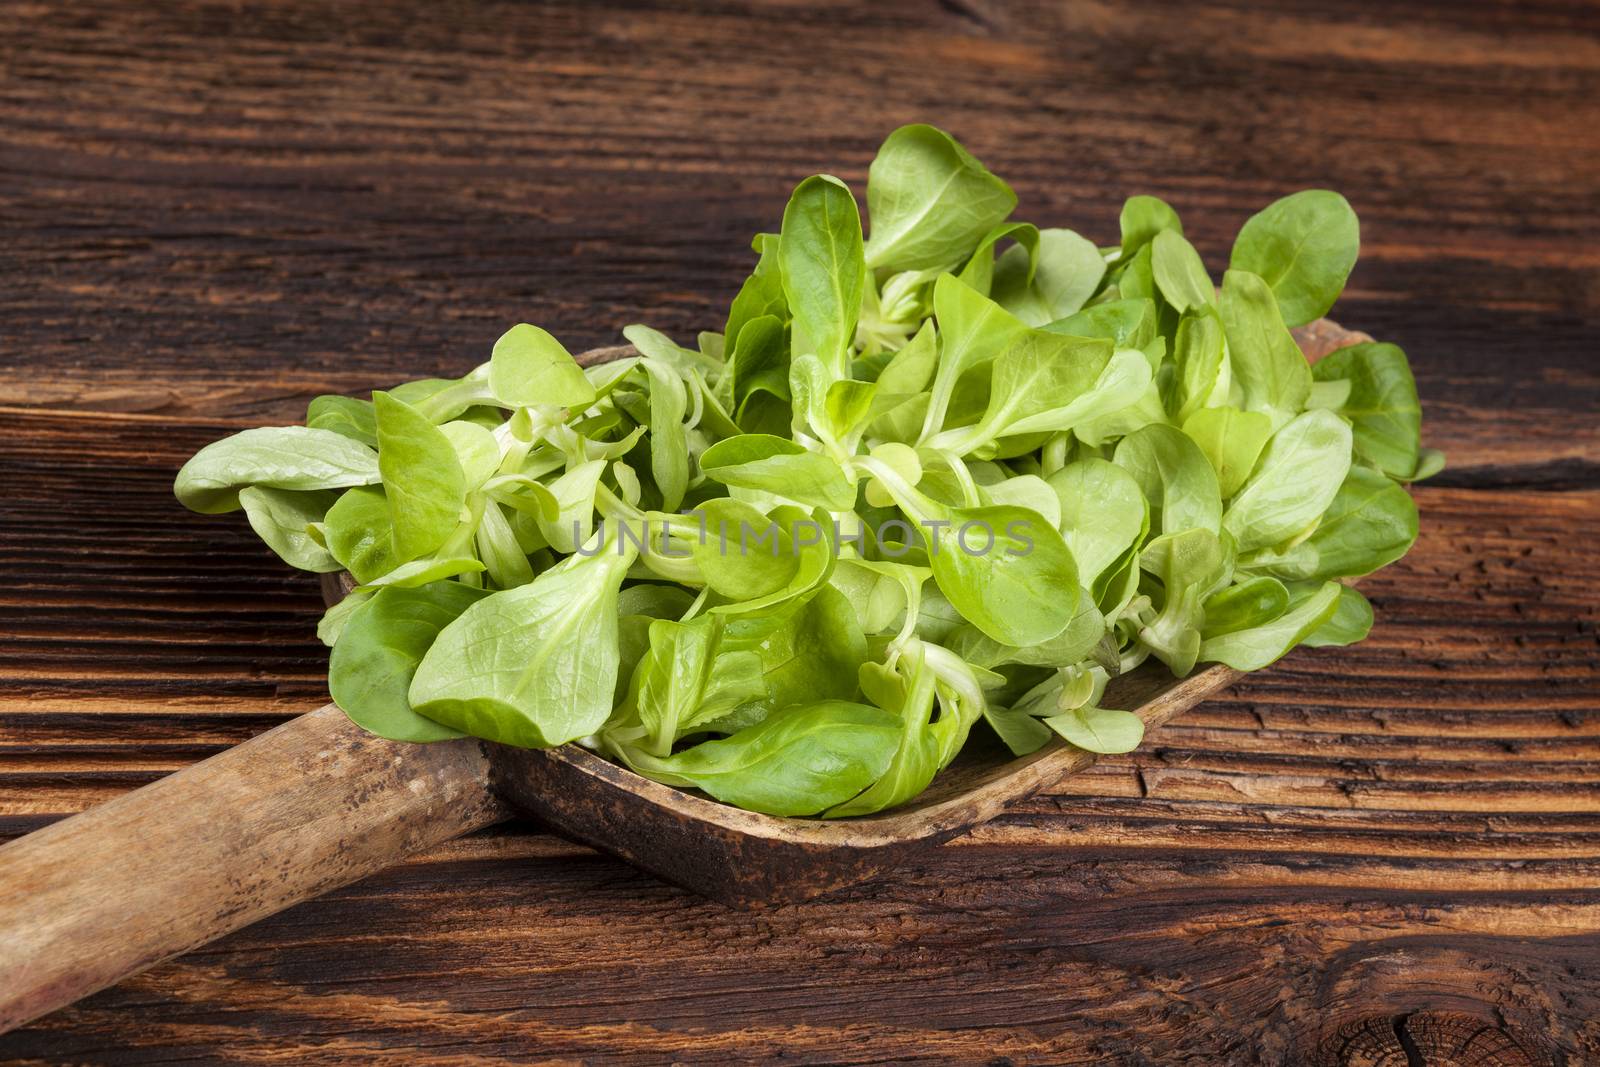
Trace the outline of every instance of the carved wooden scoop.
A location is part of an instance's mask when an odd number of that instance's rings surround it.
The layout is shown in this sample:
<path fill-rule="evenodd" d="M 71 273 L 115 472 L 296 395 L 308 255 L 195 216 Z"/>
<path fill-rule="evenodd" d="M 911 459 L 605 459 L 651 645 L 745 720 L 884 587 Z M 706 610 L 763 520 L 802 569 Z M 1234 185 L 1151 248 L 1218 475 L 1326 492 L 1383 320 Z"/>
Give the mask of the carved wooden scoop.
<path fill-rule="evenodd" d="M 364 732 L 331 703 L 167 778 L 0 847 L 0 1033 L 294 904 L 376 872 L 415 851 L 524 813 L 566 836 L 607 851 L 677 884 L 738 907 L 801 900 L 869 878 L 918 850 L 933 847 L 994 817 L 1005 805 L 1092 764 L 1094 755 L 1057 742 L 1022 759 L 975 736 L 962 754 L 913 804 L 880 815 L 844 820 L 789 819 L 752 813 L 647 780 L 576 746 L 527 751 L 469 739 L 422 745 L 386 741 Z M 1151 729 L 1232 683 L 1239 673 L 1218 665 L 1177 681 L 1155 663 L 1111 682 L 1106 706 L 1133 709 Z M 1364 337 L 1321 321 L 1297 333 L 1311 359 Z"/>

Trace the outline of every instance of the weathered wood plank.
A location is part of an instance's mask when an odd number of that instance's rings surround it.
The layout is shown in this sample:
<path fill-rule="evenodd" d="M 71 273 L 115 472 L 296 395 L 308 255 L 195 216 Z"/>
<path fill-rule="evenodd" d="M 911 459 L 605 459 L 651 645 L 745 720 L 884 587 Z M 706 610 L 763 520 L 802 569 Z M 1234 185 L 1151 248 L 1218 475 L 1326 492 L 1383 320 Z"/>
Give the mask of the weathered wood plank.
<path fill-rule="evenodd" d="M 1366 975 L 1396 958 L 1410 958 L 1413 974 L 1438 975 L 1480 959 L 1481 997 L 1505 1003 L 1505 1021 L 1532 1039 L 1571 1049 L 1593 1044 L 1596 970 L 1592 941 L 1559 936 L 1562 929 L 1596 922 L 1592 895 L 1495 891 L 1453 901 L 1420 879 L 1406 888 L 1322 887 L 1290 866 L 1229 858 L 1140 861 L 1114 851 L 1001 852 L 971 847 L 946 850 L 934 864 L 905 871 L 895 888 L 748 918 L 678 894 L 606 862 L 577 856 L 544 858 L 532 883 L 526 866 L 502 861 L 409 865 L 147 975 L 17 1036 L 14 1050 L 78 1059 L 153 1062 L 177 1046 L 226 1047 L 238 1057 L 327 1063 L 367 1054 L 433 1064 L 526 1055 L 637 1064 L 671 1059 L 763 1062 L 778 1057 L 846 1063 L 898 1060 L 1120 1063 L 1151 1047 L 1183 1051 L 1160 1062 L 1304 1062 L 1335 1020 L 1385 1003 Z M 115 1026 L 122 1049 L 110 1058 L 98 1043 Z M 1541 993 L 1547 989 L 1575 990 L 1553 1005 Z"/>
<path fill-rule="evenodd" d="M 1435 441 L 1452 452 L 1455 478 L 1593 480 L 1600 453 L 1591 347 L 1600 157 L 1586 135 L 1600 118 L 1600 65 L 1586 36 L 1523 22 L 1510 50 L 1492 11 L 1460 26 L 1428 9 L 1373 5 L 1367 26 L 1352 8 L 1267 12 L 1221 6 L 1177 20 L 1158 9 L 994 5 L 936 13 L 914 3 L 691 16 L 664 9 L 462 7 L 448 20 L 310 1 L 248 7 L 227 22 L 229 48 L 215 48 L 216 17 L 204 6 L 79 5 L 70 23 L 25 5 L 2 11 L 0 205 L 7 213 L 10 305 L 0 403 L 148 412 L 249 423 L 294 420 L 317 391 L 363 391 L 415 375 L 461 373 L 511 321 L 535 319 L 579 347 L 614 341 L 621 325 L 644 318 L 683 338 L 716 325 L 749 260 L 747 235 L 775 225 L 790 186 L 821 167 L 860 183 L 876 139 L 899 122 L 921 117 L 947 123 L 1018 187 L 1026 215 L 1109 239 L 1121 197 L 1149 190 L 1171 198 L 1200 248 L 1219 269 L 1238 223 L 1273 196 L 1312 183 L 1346 191 L 1365 219 L 1365 253 L 1338 316 L 1408 348 L 1418 372 Z M 798 54 L 819 70 L 941 68 L 937 97 L 916 80 L 861 73 L 816 93 L 810 80 L 770 79 Z M 1483 65 L 1514 73 L 1518 93 L 1482 92 Z M 800 114 L 823 136 L 779 136 L 774 122 Z M 1506 375 L 1529 337 L 1537 337 L 1538 366 Z M 141 363 L 104 358 L 108 347 L 139 351 Z"/>

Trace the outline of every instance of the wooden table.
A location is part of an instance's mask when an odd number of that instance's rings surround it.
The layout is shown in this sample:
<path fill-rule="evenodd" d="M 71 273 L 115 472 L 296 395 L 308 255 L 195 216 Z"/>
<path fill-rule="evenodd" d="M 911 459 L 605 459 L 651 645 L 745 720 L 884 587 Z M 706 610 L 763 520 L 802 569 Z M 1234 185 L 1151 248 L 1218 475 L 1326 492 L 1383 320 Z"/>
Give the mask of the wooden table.
<path fill-rule="evenodd" d="M 1245 215 L 1288 190 L 1323 184 L 1344 191 L 1363 217 L 1364 254 L 1336 316 L 1408 349 L 1425 402 L 1428 440 L 1450 451 L 1450 471 L 1417 490 L 1424 530 L 1414 554 L 1369 583 L 1380 623 L 1360 648 L 1301 652 L 1099 766 L 884 883 L 771 913 L 733 913 L 523 824 L 446 846 L 156 970 L 0 1040 L 15 1062 L 453 1063 L 470 1060 L 1304 1064 L 1580 1064 L 1600 1059 L 1600 552 L 1600 330 L 1600 16 L 1579 1 L 1471 6 L 1359 0 L 1334 5 L 941 3 L 652 5 L 181 0 L 164 4 L 10 0 L 0 13 L 0 565 L 0 835 L 19 835 L 218 751 L 326 699 L 316 583 L 279 565 L 237 516 L 195 517 L 170 498 L 171 474 L 194 448 L 236 427 L 300 419 L 307 397 L 465 370 L 511 322 L 538 321 L 580 350 L 641 319 L 684 339 L 716 323 L 749 262 L 748 235 L 775 226 L 791 184 L 822 168 L 859 184 L 880 137 L 908 120 L 946 125 L 1019 189 L 1024 217 L 1109 239 L 1123 197 L 1149 191 L 1171 200 L 1215 270 Z"/>

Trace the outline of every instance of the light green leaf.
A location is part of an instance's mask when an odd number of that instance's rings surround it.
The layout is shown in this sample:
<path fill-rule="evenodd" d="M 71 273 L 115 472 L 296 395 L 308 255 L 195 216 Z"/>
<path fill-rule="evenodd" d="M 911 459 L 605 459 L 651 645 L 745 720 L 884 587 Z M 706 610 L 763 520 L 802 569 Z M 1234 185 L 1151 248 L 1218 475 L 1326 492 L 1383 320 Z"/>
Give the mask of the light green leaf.
<path fill-rule="evenodd" d="M 534 579 L 534 572 L 527 555 L 519 545 L 514 529 L 497 502 L 489 501 L 483 505 L 478 526 L 474 532 L 473 543 L 491 581 L 498 587 L 504 589 L 526 584 Z"/>
<path fill-rule="evenodd" d="M 1153 253 L 1150 244 L 1145 244 L 1124 262 L 1118 265 L 1115 280 L 1120 298 L 1141 299 L 1156 302 L 1159 295 L 1155 285 L 1153 271 Z"/>
<path fill-rule="evenodd" d="M 1347 586 L 1340 586 L 1338 601 L 1333 615 L 1319 627 L 1300 642 L 1308 647 L 1329 647 L 1350 645 L 1364 639 L 1368 634 L 1374 622 L 1373 609 L 1364 596 L 1355 589 Z"/>
<path fill-rule="evenodd" d="M 1031 329 L 1016 339 L 993 363 L 988 405 L 977 425 L 950 430 L 933 438 L 930 447 L 947 449 L 964 455 L 999 436 L 1014 433 L 1042 432 L 1069 429 L 1090 412 L 1099 393 L 1098 382 L 1114 355 L 1110 341 L 1065 336 Z M 1107 386 L 1107 392 L 1130 392 L 1124 373 Z M 1135 382 L 1140 372 L 1145 383 L 1149 381 L 1148 366 L 1135 370 Z M 1132 358 L 1142 363 L 1142 358 L 1135 353 Z"/>
<path fill-rule="evenodd" d="M 313 399 L 307 407 L 306 427 L 333 431 L 376 450 L 377 445 L 375 419 L 370 401 L 342 395 L 323 395 Z"/>
<path fill-rule="evenodd" d="M 1156 338 L 1157 325 L 1155 304 L 1147 298 L 1117 300 L 1094 304 L 1074 314 L 1041 327 L 1049 332 L 1084 337 L 1099 337 L 1111 340 L 1117 348 L 1142 348 Z"/>
<path fill-rule="evenodd" d="M 1062 229 L 1047 229 L 1039 231 L 1037 257 L 1032 257 L 1024 246 L 1016 245 L 1006 250 L 996 264 L 990 291 L 991 298 L 1027 325 L 1040 327 L 1078 312 L 1097 289 L 1105 273 L 1105 261 L 1094 244 L 1073 231 Z"/>
<path fill-rule="evenodd" d="M 1020 405 L 1021 412 L 1006 426 L 1005 435 L 1021 435 L 1082 429 L 1102 422 L 1095 414 L 1142 410 L 1151 394 L 1152 376 L 1150 365 L 1145 355 L 1137 350 L 1124 348 L 1113 351 L 1090 387 L 1059 406 L 1053 406 L 1063 395 L 1062 384 L 1070 381 L 1078 368 L 1068 365 L 1058 367 L 1047 377 L 1052 385 Z"/>
<path fill-rule="evenodd" d="M 784 574 L 782 584 L 756 596 L 751 588 L 730 589 L 732 576 L 724 572 L 719 575 L 725 594 L 735 597 L 732 602 L 711 608 L 714 614 L 744 614 L 768 609 L 774 604 L 808 593 L 827 581 L 833 568 L 835 548 L 831 538 L 831 520 L 824 511 L 814 515 L 800 508 L 785 505 L 772 510 L 765 532 L 775 539 L 779 547 L 777 559 Z M 696 548 L 694 557 L 703 570 L 713 565 L 713 557 L 722 551 L 719 528 L 716 541 Z M 729 548 L 733 551 L 752 552 L 752 548 L 743 541 Z M 745 563 L 753 562 L 754 557 L 747 555 Z"/>
<path fill-rule="evenodd" d="M 1026 509 L 1035 512 L 1049 525 L 1058 529 L 1061 525 L 1060 501 L 1054 489 L 1042 478 L 1032 475 L 1016 475 L 979 486 L 979 499 L 985 505 L 1008 505 Z"/>
<path fill-rule="evenodd" d="M 650 647 L 649 624 L 656 619 L 680 620 L 688 611 L 695 599 L 682 587 L 675 584 L 647 583 L 624 587 L 619 594 L 617 606 L 618 617 L 619 669 L 614 700 L 619 703 L 626 697 L 629 683 Z"/>
<path fill-rule="evenodd" d="M 1416 386 L 1404 352 L 1393 344 L 1361 343 L 1335 351 L 1311 367 L 1317 382 L 1347 381 L 1351 392 L 1338 411 L 1352 422 L 1356 454 L 1396 480 L 1408 480 L 1414 476 L 1419 464 L 1421 415 Z"/>
<path fill-rule="evenodd" d="M 373 484 L 380 480 L 378 457 L 372 449 L 335 431 L 302 427 L 248 429 L 204 447 L 182 466 L 175 480 L 174 491 L 178 500 L 191 510 L 208 515 L 239 509 L 238 491 L 247 486 L 298 491 L 343 488 Z"/>
<path fill-rule="evenodd" d="M 1225 402 L 1231 378 L 1225 352 L 1224 333 L 1220 318 L 1211 313 L 1183 316 L 1178 324 L 1173 353 L 1174 370 L 1168 381 L 1168 393 L 1163 393 L 1168 411 L 1181 426 L 1204 406 Z"/>
<path fill-rule="evenodd" d="M 379 464 L 385 488 L 396 555 L 402 562 L 426 555 L 441 547 L 458 525 L 465 500 L 465 477 L 450 438 L 413 408 L 384 392 L 375 392 L 374 399 L 379 447 Z"/>
<path fill-rule="evenodd" d="M 388 391 L 393 398 L 410 405 L 431 422 L 437 425 L 462 417 L 473 407 L 498 403 L 489 386 L 490 368 L 486 362 L 459 379 L 429 379 L 402 383 Z"/>
<path fill-rule="evenodd" d="M 1304 407 L 1312 382 L 1311 369 L 1285 325 L 1272 292 L 1259 276 L 1240 270 L 1230 270 L 1225 274 L 1219 307 L 1227 341 L 1232 380 L 1241 388 L 1245 408 L 1271 415 L 1276 429 Z"/>
<path fill-rule="evenodd" d="M 908 564 L 841 556 L 836 562 L 829 582 L 845 595 L 856 612 L 864 633 L 871 635 L 885 634 L 906 623 L 907 612 L 920 605 L 923 584 L 931 577 L 931 569 Z"/>
<path fill-rule="evenodd" d="M 885 773 L 898 746 L 901 730 L 895 714 L 878 708 L 841 700 L 788 708 L 726 738 L 706 741 L 664 759 L 635 753 L 629 761 L 637 771 L 675 785 L 696 787 L 724 802 L 771 815 L 798 816 L 813 814 L 849 799 Z"/>
<path fill-rule="evenodd" d="M 1272 434 L 1272 420 L 1263 413 L 1242 411 L 1237 408 L 1223 406 L 1202 408 L 1194 412 L 1183 424 L 1183 432 L 1195 442 L 1216 471 L 1221 496 L 1225 500 L 1231 499 L 1245 483 Z"/>
<path fill-rule="evenodd" d="M 1023 756 L 1033 753 L 1049 742 L 1055 734 L 1039 719 L 1021 710 L 989 704 L 984 709 L 984 719 L 1015 756 Z"/>
<path fill-rule="evenodd" d="M 481 488 L 490 498 L 531 516 L 553 522 L 558 520 L 561 508 L 560 502 L 548 486 L 527 475 L 514 474 L 496 476 L 485 483 Z"/>
<path fill-rule="evenodd" d="M 821 358 L 834 378 L 847 377 L 857 320 L 861 309 L 865 272 L 860 221 L 855 202 L 848 188 L 836 178 L 820 174 L 807 179 L 796 188 L 785 211 L 779 247 L 779 261 L 783 288 L 792 317 L 791 355 L 814 354 Z"/>
<path fill-rule="evenodd" d="M 765 434 L 748 434 L 718 442 L 700 456 L 701 468 L 707 476 L 726 485 L 766 491 L 812 506 L 819 506 L 834 511 L 851 510 L 855 505 L 856 489 L 837 462 L 787 439 Z"/>
<path fill-rule="evenodd" d="M 787 302 L 784 293 L 777 251 L 780 238 L 773 234 L 757 234 L 753 243 L 759 257 L 757 264 L 731 303 L 724 331 L 725 352 L 730 355 L 736 349 L 740 333 L 745 325 L 758 318 L 771 317 L 779 321 L 788 317 Z"/>
<path fill-rule="evenodd" d="M 881 678 L 873 688 L 882 705 L 899 719 L 900 737 L 895 753 L 883 774 L 858 796 L 825 811 L 825 817 L 833 818 L 871 814 L 904 803 L 922 792 L 940 769 L 941 743 L 931 727 L 935 701 L 936 677 L 920 653 L 919 647 L 914 645 L 901 656 L 893 670 L 874 664 L 863 665 L 864 690 L 868 676 L 877 675 Z"/>
<path fill-rule="evenodd" d="M 1088 458 L 1068 465 L 1050 475 L 1046 480 L 1058 497 L 1061 518 L 1060 527 L 1064 539 L 1078 567 L 1080 580 L 1092 590 L 1100 576 L 1128 551 L 1146 530 L 1148 505 L 1138 482 L 1123 468 L 1105 460 Z"/>
<path fill-rule="evenodd" d="M 1314 378 L 1306 404 L 1307 409 L 1319 409 L 1338 410 L 1344 407 L 1349 400 L 1352 390 L 1352 383 L 1349 379 L 1341 378 L 1324 381 L 1315 380 L 1315 372 L 1313 367 Z"/>
<path fill-rule="evenodd" d="M 723 360 L 678 345 L 663 333 L 643 324 L 631 324 L 623 329 L 624 338 L 643 356 L 667 367 L 686 377 L 695 372 L 717 377 L 724 370 Z"/>
<path fill-rule="evenodd" d="M 1151 527 L 1170 534 L 1197 527 L 1215 533 L 1221 528 L 1222 511 L 1220 491 L 1215 469 L 1193 440 L 1175 428 L 1160 424 L 1147 426 L 1125 437 L 1116 447 L 1113 458 L 1115 463 L 1131 474 L 1140 487 L 1150 508 Z"/>
<path fill-rule="evenodd" d="M 1439 450 L 1431 448 L 1421 448 L 1419 452 L 1417 467 L 1407 480 L 1412 482 L 1424 480 L 1430 478 L 1439 473 L 1445 468 L 1446 462 L 1445 454 Z"/>
<path fill-rule="evenodd" d="M 985 234 L 1005 220 L 1016 206 L 1016 195 L 948 134 L 928 125 L 912 125 L 899 128 L 886 139 L 869 169 L 867 198 L 872 233 L 866 245 L 866 262 L 872 269 L 904 270 L 951 267 L 965 259 Z"/>
<path fill-rule="evenodd" d="M 425 557 L 401 564 L 372 581 L 357 587 L 362 591 L 389 587 L 412 588 L 464 574 L 476 574 L 485 571 L 485 564 L 479 560 L 468 556 L 448 556 L 440 558 Z"/>
<path fill-rule="evenodd" d="M 1258 274 L 1272 290 L 1287 325 L 1293 327 L 1309 323 L 1327 312 L 1340 294 L 1359 253 L 1359 223 L 1346 198 L 1327 190 L 1307 190 L 1282 198 L 1248 220 L 1241 229 L 1233 249 L 1230 268 Z"/>
<path fill-rule="evenodd" d="M 1080 592 L 1076 566 L 1058 531 L 1044 522 L 1034 511 L 1008 506 L 953 508 L 932 518 L 939 525 L 918 527 L 928 547 L 929 562 L 940 590 L 967 620 L 999 643 L 1022 647 L 1048 640 L 1061 632 L 1073 618 Z"/>
<path fill-rule="evenodd" d="M 598 485 L 607 465 L 605 459 L 595 459 L 570 468 L 547 486 L 557 505 L 557 517 L 553 520 L 546 519 L 543 507 L 536 515 L 536 523 L 545 540 L 558 552 L 571 553 L 587 543 L 594 530 L 595 506 Z"/>
<path fill-rule="evenodd" d="M 736 601 L 762 598 L 785 587 L 794 576 L 798 562 L 789 537 L 779 524 L 749 504 L 728 498 L 707 500 L 698 510 L 704 533 L 690 548 L 697 566 L 714 592 Z"/>
<path fill-rule="evenodd" d="M 1137 195 L 1127 199 L 1122 209 L 1120 217 L 1121 245 L 1121 259 L 1125 262 L 1142 247 L 1150 243 L 1157 234 L 1165 230 L 1170 230 L 1182 235 L 1183 229 L 1177 213 L 1168 205 L 1157 197 L 1145 195 Z"/>
<path fill-rule="evenodd" d="M 1152 377 L 1134 376 L 1136 370 L 1126 355 L 1114 356 L 1112 368 L 1117 372 L 1118 388 L 1115 395 L 1125 396 L 1122 387 L 1145 381 L 1144 390 L 1133 403 L 1079 420 L 1072 428 L 1073 436 L 1084 445 L 1096 448 L 1112 445 L 1116 438 L 1130 435 L 1146 427 L 1157 425 L 1170 427 L 1158 384 Z M 1152 359 L 1147 353 L 1132 353 L 1148 363 L 1160 364 L 1164 342 L 1158 339 L 1156 356 Z"/>
<path fill-rule="evenodd" d="M 731 352 L 729 366 L 734 382 L 732 391 L 735 419 L 743 426 L 748 405 L 754 396 L 764 394 L 781 401 L 781 406 L 787 410 L 790 399 L 788 382 L 790 361 L 783 324 L 774 316 L 760 316 L 745 323 Z M 789 420 L 785 411 L 785 430 Z"/>
<path fill-rule="evenodd" d="M 412 710 L 407 696 L 414 673 L 441 630 L 486 594 L 457 582 L 443 581 L 413 589 L 384 588 L 360 605 L 347 620 L 329 659 L 329 690 L 335 702 L 356 723 L 371 732 L 392 740 L 427 742 L 463 736 L 458 731 L 421 716 Z"/>
<path fill-rule="evenodd" d="M 1135 714 L 1125 711 L 1090 706 L 1073 709 L 1044 719 L 1044 723 L 1070 743 L 1081 749 L 1102 754 L 1114 754 L 1132 751 L 1141 743 L 1144 733 L 1144 722 Z"/>
<path fill-rule="evenodd" d="M 939 360 L 938 336 L 932 319 L 924 322 L 912 339 L 889 360 L 875 381 L 881 391 L 892 394 L 917 394 L 927 389 L 935 376 Z"/>
<path fill-rule="evenodd" d="M 471 735 L 522 747 L 549 747 L 597 732 L 610 715 L 619 657 L 616 604 L 619 587 L 633 557 L 633 550 L 613 535 L 590 556 L 574 556 L 524 586 L 496 593 L 476 602 L 443 629 L 418 668 L 409 691 L 411 705 L 420 714 Z"/>
<path fill-rule="evenodd" d="M 1232 585 L 1211 595 L 1204 601 L 1204 624 L 1202 635 L 1206 639 L 1241 630 L 1262 626 L 1280 617 L 1288 608 L 1290 601 L 1289 590 L 1280 581 L 1269 577 L 1258 577 Z"/>
<path fill-rule="evenodd" d="M 1168 229 L 1157 233 L 1152 241 L 1152 273 L 1156 286 L 1169 305 L 1179 312 L 1204 309 L 1217 303 L 1215 289 L 1198 253 L 1180 232 Z"/>
<path fill-rule="evenodd" d="M 698 724 L 718 718 L 746 701 L 767 695 L 760 658 L 753 651 L 720 654 L 725 622 L 713 614 L 682 623 L 662 619 L 649 623 L 649 650 L 636 672 L 633 698 L 639 721 L 646 731 L 647 751 L 658 757 L 669 755 L 674 742 L 692 731 Z"/>
<path fill-rule="evenodd" d="M 1232 500 L 1223 516 L 1223 526 L 1234 538 L 1241 553 L 1285 541 L 1306 529 L 1328 509 L 1351 467 L 1351 430 L 1343 420 L 1328 411 L 1314 410 L 1300 415 L 1273 435 L 1248 481 Z"/>
<path fill-rule="evenodd" d="M 400 565 L 390 532 L 389 508 L 383 488 L 377 486 L 354 488 L 342 494 L 325 515 L 323 533 L 329 553 L 362 584 L 370 583 Z"/>
<path fill-rule="evenodd" d="M 1009 664 L 1042 667 L 1072 666 L 1088 658 L 1107 632 L 1107 621 L 1089 597 L 1079 596 L 1075 615 L 1061 632 L 1043 642 L 1018 647 L 997 642 L 974 626 L 963 626 L 945 638 L 944 644 L 956 655 L 975 667 L 993 669 Z"/>
<path fill-rule="evenodd" d="M 768 696 L 759 702 L 761 714 L 793 705 L 853 697 L 857 690 L 857 671 L 867 658 L 867 643 L 850 602 L 837 590 L 826 584 L 809 596 L 793 598 L 763 612 L 728 617 L 722 647 L 725 653 L 751 651 L 761 657 Z"/>
<path fill-rule="evenodd" d="M 662 499 L 662 511 L 675 511 L 681 503 L 689 482 L 689 459 L 687 439 L 683 423 L 688 407 L 688 395 L 682 379 L 671 368 L 647 357 L 643 364 L 649 380 L 651 473 Z"/>
<path fill-rule="evenodd" d="M 1341 585 L 1329 581 L 1302 597 L 1280 616 L 1260 626 L 1238 630 L 1207 639 L 1200 646 L 1199 659 L 1206 662 L 1220 662 L 1239 670 L 1257 670 L 1270 665 L 1333 618 L 1340 596 Z"/>
<path fill-rule="evenodd" d="M 343 567 L 325 547 L 307 532 L 311 524 L 321 522 L 337 497 L 332 490 L 292 491 L 252 486 L 239 491 L 238 497 L 253 530 L 286 563 L 303 570 L 320 573 L 339 571 Z"/>
<path fill-rule="evenodd" d="M 336 603 L 328 607 L 319 621 L 316 630 L 318 639 L 327 647 L 331 649 L 335 646 L 351 616 L 363 605 L 375 595 L 375 590 L 351 591 Z"/>
<path fill-rule="evenodd" d="M 1028 327 L 997 304 L 950 275 L 941 275 L 934 284 L 934 305 L 939 331 L 939 360 L 921 436 L 928 439 L 942 427 L 958 381 L 969 371 L 995 359 L 1028 333 Z"/>
<path fill-rule="evenodd" d="M 962 281 L 984 295 L 991 295 L 995 274 L 995 262 L 994 249 L 1001 240 L 1012 239 L 1027 259 L 1024 283 L 1030 285 L 1037 267 L 1039 252 L 1039 230 L 1033 224 L 1012 222 L 999 224 L 985 235 L 957 275 Z"/>
<path fill-rule="evenodd" d="M 876 439 L 903 442 L 914 442 L 918 436 L 927 411 L 928 389 L 937 369 L 939 358 L 939 342 L 932 319 L 926 321 L 909 342 L 893 356 L 878 376 L 877 386 L 880 393 L 907 398 L 904 402 L 874 417 L 867 429 L 868 435 Z"/>
<path fill-rule="evenodd" d="M 450 443 L 463 473 L 464 485 L 468 492 L 477 490 L 497 472 L 501 459 L 501 451 L 493 432 L 475 423 L 457 420 L 445 423 L 438 428 Z"/>
<path fill-rule="evenodd" d="M 1398 559 L 1408 551 L 1418 535 L 1418 512 L 1410 493 L 1381 474 L 1366 467 L 1352 466 L 1314 531 L 1307 538 L 1281 550 L 1269 548 L 1241 557 L 1240 566 L 1294 581 L 1319 580 L 1366 575 Z"/>
<path fill-rule="evenodd" d="M 583 408 L 595 400 L 595 389 L 571 355 L 554 337 L 539 327 L 524 323 L 513 327 L 496 341 L 489 364 L 488 385 L 494 397 L 506 407 L 554 406 Z"/>
<path fill-rule="evenodd" d="M 1228 579 L 1228 558 L 1217 535 L 1204 528 L 1192 528 L 1153 539 L 1141 552 L 1140 567 L 1160 584 L 1153 592 L 1160 599 L 1158 612 L 1143 624 L 1136 635 L 1139 641 L 1181 678 L 1191 671 L 1201 650 L 1201 633 L 1204 623 L 1204 600 Z"/>

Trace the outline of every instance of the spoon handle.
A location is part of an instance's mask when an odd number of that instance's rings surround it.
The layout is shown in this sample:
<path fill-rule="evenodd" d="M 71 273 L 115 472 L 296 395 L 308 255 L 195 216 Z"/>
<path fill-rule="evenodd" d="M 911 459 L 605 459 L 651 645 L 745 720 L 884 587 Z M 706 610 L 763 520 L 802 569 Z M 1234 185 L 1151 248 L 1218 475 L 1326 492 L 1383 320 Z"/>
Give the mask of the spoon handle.
<path fill-rule="evenodd" d="M 479 742 L 469 739 L 424 745 L 393 743 L 365 733 L 331 703 L 169 777 L 0 847 L 0 1033 L 75 1001 L 144 969 L 297 903 L 382 869 L 406 854 L 501 820 L 509 813 L 488 789 L 488 764 Z"/>

